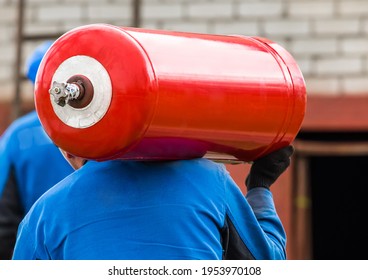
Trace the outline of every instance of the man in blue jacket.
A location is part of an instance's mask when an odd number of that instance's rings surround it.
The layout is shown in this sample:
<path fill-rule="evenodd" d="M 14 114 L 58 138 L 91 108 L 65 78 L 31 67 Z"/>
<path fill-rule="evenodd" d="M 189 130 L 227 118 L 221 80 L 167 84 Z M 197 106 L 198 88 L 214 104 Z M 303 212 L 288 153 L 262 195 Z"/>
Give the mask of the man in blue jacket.
<path fill-rule="evenodd" d="M 0 259 L 11 259 L 15 242 L 16 234 L 19 223 L 35 201 L 47 190 L 73 171 L 71 167 L 44 131 L 35 111 L 33 111 L 14 121 L 1 136 L 0 141 Z M 48 41 L 37 47 L 33 54 L 28 58 L 26 66 L 26 74 L 28 79 L 34 84 L 38 68 L 42 58 L 50 46 L 52 42 Z"/>
<path fill-rule="evenodd" d="M 246 180 L 247 194 L 244 196 L 223 165 L 203 158 L 188 160 L 166 161 L 129 161 L 117 160 L 101 162 L 89 161 L 62 151 L 64 156 L 77 171 L 67 177 L 47 192 L 37 201 L 21 223 L 14 252 L 13 259 L 66 259 L 77 260 L 100 259 L 141 259 L 200 259 L 204 260 L 221 259 L 286 259 L 286 235 L 275 208 L 270 187 L 289 166 L 293 150 L 293 146 L 287 146 L 269 154 L 253 163 Z"/>

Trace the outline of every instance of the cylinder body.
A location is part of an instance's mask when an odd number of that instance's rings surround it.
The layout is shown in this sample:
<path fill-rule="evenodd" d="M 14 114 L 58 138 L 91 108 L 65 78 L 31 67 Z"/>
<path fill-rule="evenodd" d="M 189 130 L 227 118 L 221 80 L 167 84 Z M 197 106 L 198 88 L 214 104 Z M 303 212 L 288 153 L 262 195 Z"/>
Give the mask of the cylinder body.
<path fill-rule="evenodd" d="M 75 155 L 100 161 L 110 159 L 139 159 L 150 160 L 185 159 L 204 156 L 216 160 L 251 161 L 271 151 L 291 143 L 300 129 L 306 108 L 306 87 L 301 71 L 292 56 L 280 46 L 269 40 L 257 37 L 214 35 L 117 27 L 109 25 L 96 24 L 79 27 L 64 34 L 51 47 L 41 63 L 35 85 L 35 103 L 41 122 L 50 138 L 61 148 Z M 48 92 L 54 81 L 65 82 L 76 74 L 90 79 L 93 89 L 92 102 L 79 108 L 68 105 L 61 107 L 55 103 Z"/>

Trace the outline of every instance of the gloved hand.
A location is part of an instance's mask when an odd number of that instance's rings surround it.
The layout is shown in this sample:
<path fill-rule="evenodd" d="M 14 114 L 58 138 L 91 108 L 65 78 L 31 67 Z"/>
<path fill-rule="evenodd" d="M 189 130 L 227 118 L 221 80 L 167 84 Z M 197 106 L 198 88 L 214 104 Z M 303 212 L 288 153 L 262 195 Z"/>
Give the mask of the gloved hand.
<path fill-rule="evenodd" d="M 277 179 L 288 167 L 290 164 L 290 158 L 294 151 L 294 147 L 290 145 L 289 146 L 282 148 L 254 161 L 252 165 L 249 173 L 245 181 L 246 186 L 248 191 L 253 188 L 258 187 L 263 187 L 269 189 L 270 187 Z"/>

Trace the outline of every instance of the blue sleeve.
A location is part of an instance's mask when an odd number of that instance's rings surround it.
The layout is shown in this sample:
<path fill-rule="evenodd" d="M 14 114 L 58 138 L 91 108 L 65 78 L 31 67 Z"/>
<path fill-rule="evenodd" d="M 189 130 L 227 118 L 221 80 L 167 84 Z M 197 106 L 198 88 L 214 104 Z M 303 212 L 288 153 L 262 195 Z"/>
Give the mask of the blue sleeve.
<path fill-rule="evenodd" d="M 271 191 L 265 188 L 259 187 L 261 188 L 255 188 L 249 191 L 246 196 L 247 199 L 252 208 L 256 218 L 260 225 L 265 235 L 265 239 L 269 246 L 270 250 L 270 256 L 277 259 L 286 259 L 286 234 L 284 228 L 280 219 L 278 215 L 274 204 L 273 197 Z"/>
<path fill-rule="evenodd" d="M 24 215 L 24 210 L 20 200 L 18 189 L 18 181 L 15 174 L 14 156 L 15 142 L 12 133 L 14 126 L 10 126 L 0 138 L 0 245 L 0 259 L 6 260 L 11 258 L 13 251 L 18 225 Z"/>
<path fill-rule="evenodd" d="M 8 180 L 9 174 L 10 174 L 11 160 L 9 154 L 10 149 L 9 144 L 10 142 L 11 144 L 10 137 L 10 132 L 9 134 L 7 130 L 0 138 L 0 171 L 1 169 L 0 176 L 0 197 L 3 192 L 5 186 Z"/>
<path fill-rule="evenodd" d="M 17 239 L 15 244 L 14 251 L 12 258 L 14 260 L 46 260 L 50 259 L 49 255 L 47 251 L 46 247 L 41 244 L 37 244 L 38 239 L 40 241 L 44 240 L 43 235 L 43 228 L 37 226 L 39 223 L 42 224 L 42 211 L 38 211 L 33 207 L 25 217 L 19 226 L 17 235 Z"/>
<path fill-rule="evenodd" d="M 280 219 L 277 214 L 271 192 L 264 188 L 255 188 L 248 192 L 245 198 L 239 188 L 233 186 L 234 184 L 227 185 L 227 215 L 230 222 L 234 229 L 232 235 L 239 239 L 236 243 L 236 250 L 246 251 L 254 259 L 268 260 L 279 259 L 286 259 L 286 235 Z"/>
<path fill-rule="evenodd" d="M 29 234 L 29 233 L 26 226 L 25 228 L 23 221 L 22 223 L 20 223 L 17 236 L 17 240 L 15 245 L 13 254 L 12 259 L 15 260 L 35 260 L 36 258 L 34 253 L 35 249 L 35 245 L 34 234 Z"/>

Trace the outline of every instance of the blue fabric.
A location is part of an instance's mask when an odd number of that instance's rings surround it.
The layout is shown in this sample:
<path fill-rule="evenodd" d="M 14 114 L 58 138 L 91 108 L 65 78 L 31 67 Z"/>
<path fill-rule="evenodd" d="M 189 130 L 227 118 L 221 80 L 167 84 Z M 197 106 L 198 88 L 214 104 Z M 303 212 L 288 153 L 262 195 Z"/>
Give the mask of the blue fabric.
<path fill-rule="evenodd" d="M 113 161 L 101 162 L 88 161 L 81 169 L 76 171 L 47 192 L 38 200 L 22 222 L 19 229 L 13 259 L 179 259 L 222 259 L 222 251 L 220 232 L 228 214 L 243 240 L 257 259 L 285 259 L 285 233 L 275 211 L 270 190 L 262 188 L 255 189 L 247 195 L 248 201 L 229 175 L 224 166 L 205 159 L 189 160 L 158 162 Z"/>
<path fill-rule="evenodd" d="M 26 76 L 34 85 L 36 78 L 38 69 L 41 62 L 44 56 L 47 51 L 51 46 L 53 42 L 54 41 L 45 41 L 45 42 L 38 46 L 32 54 L 27 60 L 25 66 L 25 70 Z"/>
<path fill-rule="evenodd" d="M 67 161 L 65 160 L 60 152 L 43 130 L 37 115 L 34 111 L 18 119 L 12 123 L 0 138 L 0 196 L 9 177 L 11 168 L 15 171 L 17 186 L 23 208 L 26 213 L 29 210 L 34 202 L 47 190 L 62 179 L 74 171 Z"/>

